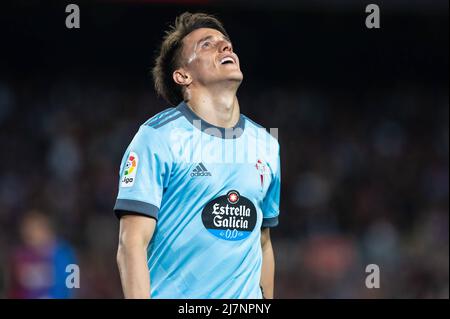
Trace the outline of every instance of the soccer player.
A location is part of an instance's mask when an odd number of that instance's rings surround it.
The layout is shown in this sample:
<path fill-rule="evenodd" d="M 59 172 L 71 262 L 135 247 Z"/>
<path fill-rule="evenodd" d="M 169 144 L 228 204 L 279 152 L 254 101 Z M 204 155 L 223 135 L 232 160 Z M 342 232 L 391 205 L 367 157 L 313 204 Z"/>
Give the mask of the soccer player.
<path fill-rule="evenodd" d="M 183 13 L 164 37 L 153 71 L 156 91 L 175 107 L 169 108 L 151 118 L 142 125 L 125 152 L 121 165 L 118 195 L 114 210 L 120 221 L 119 245 L 117 259 L 125 298 L 273 298 L 275 262 L 268 228 L 278 225 L 280 186 L 279 144 L 273 136 L 241 113 L 236 93 L 243 79 L 238 57 L 222 24 L 215 17 L 205 14 Z"/>

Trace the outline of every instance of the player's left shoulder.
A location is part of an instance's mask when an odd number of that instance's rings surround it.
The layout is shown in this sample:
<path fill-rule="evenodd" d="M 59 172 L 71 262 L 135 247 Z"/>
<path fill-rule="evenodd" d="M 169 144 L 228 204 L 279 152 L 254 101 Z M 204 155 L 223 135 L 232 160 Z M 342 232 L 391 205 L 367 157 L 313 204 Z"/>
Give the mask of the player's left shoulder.
<path fill-rule="evenodd" d="M 248 130 L 250 134 L 253 133 L 258 139 L 262 139 L 270 142 L 271 146 L 271 148 L 277 151 L 279 150 L 278 133 L 278 129 L 276 128 L 267 128 L 261 125 L 250 118 L 247 115 L 241 114 L 244 119 L 245 119 L 246 123 L 246 130 Z"/>

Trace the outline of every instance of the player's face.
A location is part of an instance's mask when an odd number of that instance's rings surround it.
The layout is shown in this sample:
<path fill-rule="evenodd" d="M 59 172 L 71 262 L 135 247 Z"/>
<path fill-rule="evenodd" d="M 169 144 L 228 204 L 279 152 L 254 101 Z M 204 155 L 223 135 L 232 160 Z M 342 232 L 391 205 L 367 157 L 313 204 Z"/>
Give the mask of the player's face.
<path fill-rule="evenodd" d="M 192 77 L 193 82 L 197 82 L 203 85 L 225 81 L 235 81 L 240 83 L 243 79 L 243 75 L 241 71 L 238 57 L 233 51 L 232 45 L 229 39 L 225 37 L 222 33 L 214 29 L 208 28 L 201 28 L 193 31 L 183 39 L 183 56 L 185 63 L 185 68 Z"/>

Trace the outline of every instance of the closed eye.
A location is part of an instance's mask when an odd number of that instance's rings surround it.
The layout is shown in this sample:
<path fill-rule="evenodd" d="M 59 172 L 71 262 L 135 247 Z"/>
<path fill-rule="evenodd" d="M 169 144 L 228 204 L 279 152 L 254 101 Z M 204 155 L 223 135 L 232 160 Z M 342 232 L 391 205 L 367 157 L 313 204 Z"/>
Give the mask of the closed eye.
<path fill-rule="evenodd" d="M 210 47 L 211 44 L 210 41 L 207 41 L 203 42 L 201 46 L 202 48 L 206 48 Z"/>
<path fill-rule="evenodd" d="M 208 49 L 217 45 L 219 39 L 212 36 L 213 35 L 209 35 L 201 39 L 197 42 L 198 47 L 199 47 L 202 49 Z M 231 48 L 232 48 L 232 45 L 230 41 L 227 37 L 222 37 L 223 40 L 228 42 Z"/>

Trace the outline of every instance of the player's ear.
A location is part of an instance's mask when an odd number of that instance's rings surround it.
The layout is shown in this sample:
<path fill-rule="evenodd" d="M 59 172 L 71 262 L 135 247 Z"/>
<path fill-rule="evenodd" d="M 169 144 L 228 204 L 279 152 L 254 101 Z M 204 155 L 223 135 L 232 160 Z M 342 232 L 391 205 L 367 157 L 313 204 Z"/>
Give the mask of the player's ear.
<path fill-rule="evenodd" d="M 173 79 L 175 82 L 176 83 L 180 85 L 187 86 L 192 83 L 192 78 L 188 72 L 181 68 L 179 68 L 173 72 Z"/>

